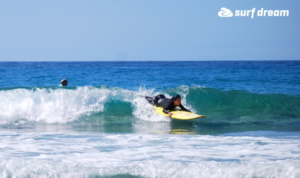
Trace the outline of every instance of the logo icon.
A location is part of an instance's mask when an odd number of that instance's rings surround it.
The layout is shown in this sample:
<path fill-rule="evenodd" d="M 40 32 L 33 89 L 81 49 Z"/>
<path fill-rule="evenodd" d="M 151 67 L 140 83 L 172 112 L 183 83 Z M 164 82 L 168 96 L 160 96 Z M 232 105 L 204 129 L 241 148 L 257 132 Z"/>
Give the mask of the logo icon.
<path fill-rule="evenodd" d="M 228 9 L 224 7 L 223 8 L 222 7 L 218 13 L 218 16 L 221 17 L 232 17 L 233 16 L 233 12 L 232 14 L 231 10 Z"/>

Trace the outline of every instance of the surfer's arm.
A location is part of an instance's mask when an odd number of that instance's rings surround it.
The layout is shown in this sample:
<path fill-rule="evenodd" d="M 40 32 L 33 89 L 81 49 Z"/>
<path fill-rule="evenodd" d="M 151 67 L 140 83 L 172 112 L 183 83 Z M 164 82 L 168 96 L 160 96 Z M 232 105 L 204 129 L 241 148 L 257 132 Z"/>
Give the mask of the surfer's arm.
<path fill-rule="evenodd" d="M 167 115 L 171 118 L 172 117 L 172 113 L 167 111 L 168 110 L 163 109 L 163 112 L 167 114 L 169 114 Z"/>
<path fill-rule="evenodd" d="M 165 114 L 169 114 L 170 112 L 165 108 L 164 107 L 163 111 Z"/>
<path fill-rule="evenodd" d="M 173 108 L 173 104 L 172 100 L 168 99 L 170 100 L 165 100 L 159 103 L 163 108 L 163 113 L 168 114 L 169 117 L 173 116 L 172 115 L 172 113 L 168 111 L 173 110 L 174 106 Z"/>
<path fill-rule="evenodd" d="M 164 102 L 163 108 L 163 112 L 167 114 L 171 113 L 169 111 L 173 110 L 174 108 L 173 102 L 171 100 L 169 101 L 165 103 Z"/>
<path fill-rule="evenodd" d="M 170 112 L 165 108 L 164 107 L 163 111 L 166 115 L 167 113 L 170 118 L 172 117 L 172 113 Z"/>
<path fill-rule="evenodd" d="M 187 109 L 181 104 L 179 106 L 181 109 L 182 110 L 189 112 L 191 112 L 191 111 Z"/>

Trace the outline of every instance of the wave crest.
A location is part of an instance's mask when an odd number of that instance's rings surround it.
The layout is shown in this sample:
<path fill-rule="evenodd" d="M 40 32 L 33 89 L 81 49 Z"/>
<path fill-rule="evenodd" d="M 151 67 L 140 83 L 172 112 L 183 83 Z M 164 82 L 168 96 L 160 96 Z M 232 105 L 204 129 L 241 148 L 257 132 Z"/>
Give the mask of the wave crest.
<path fill-rule="evenodd" d="M 204 122 L 223 122 L 230 123 L 253 122 L 300 122 L 300 97 L 280 94 L 259 94 L 236 90 L 222 91 L 212 88 L 207 88 L 199 86 L 182 86 L 158 92 L 153 89 L 149 89 L 141 88 L 136 91 L 133 91 L 120 88 L 111 88 L 104 86 L 99 87 L 88 87 L 60 88 L 56 87 L 48 88 L 16 88 L 0 90 L 0 124 L 14 123 L 20 120 L 49 123 L 64 123 L 76 121 L 85 118 L 82 122 L 89 122 L 89 119 L 102 119 L 99 117 L 106 117 L 116 116 L 119 118 L 134 118 L 140 120 L 159 122 L 162 121 L 170 122 L 169 118 L 156 114 L 153 109 L 143 97 L 147 95 L 152 96 L 159 93 L 165 94 L 168 98 L 179 93 L 182 97 L 182 102 L 184 106 L 199 114 L 208 115 Z"/>

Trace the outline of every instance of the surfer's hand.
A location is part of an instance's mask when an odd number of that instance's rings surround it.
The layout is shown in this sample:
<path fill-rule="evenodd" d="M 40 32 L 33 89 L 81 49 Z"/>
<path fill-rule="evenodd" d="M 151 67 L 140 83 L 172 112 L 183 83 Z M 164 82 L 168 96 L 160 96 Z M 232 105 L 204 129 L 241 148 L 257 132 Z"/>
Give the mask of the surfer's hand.
<path fill-rule="evenodd" d="M 171 119 L 172 116 L 172 113 L 169 112 L 168 115 Z"/>

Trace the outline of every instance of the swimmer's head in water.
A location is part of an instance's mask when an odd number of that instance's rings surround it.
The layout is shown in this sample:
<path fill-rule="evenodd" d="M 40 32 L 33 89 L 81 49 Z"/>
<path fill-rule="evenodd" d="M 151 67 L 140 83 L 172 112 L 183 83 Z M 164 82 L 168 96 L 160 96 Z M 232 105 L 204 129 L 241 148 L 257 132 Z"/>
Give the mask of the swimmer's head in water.
<path fill-rule="evenodd" d="M 68 84 L 68 80 L 64 79 L 61 80 L 61 85 L 63 86 L 67 86 Z"/>

